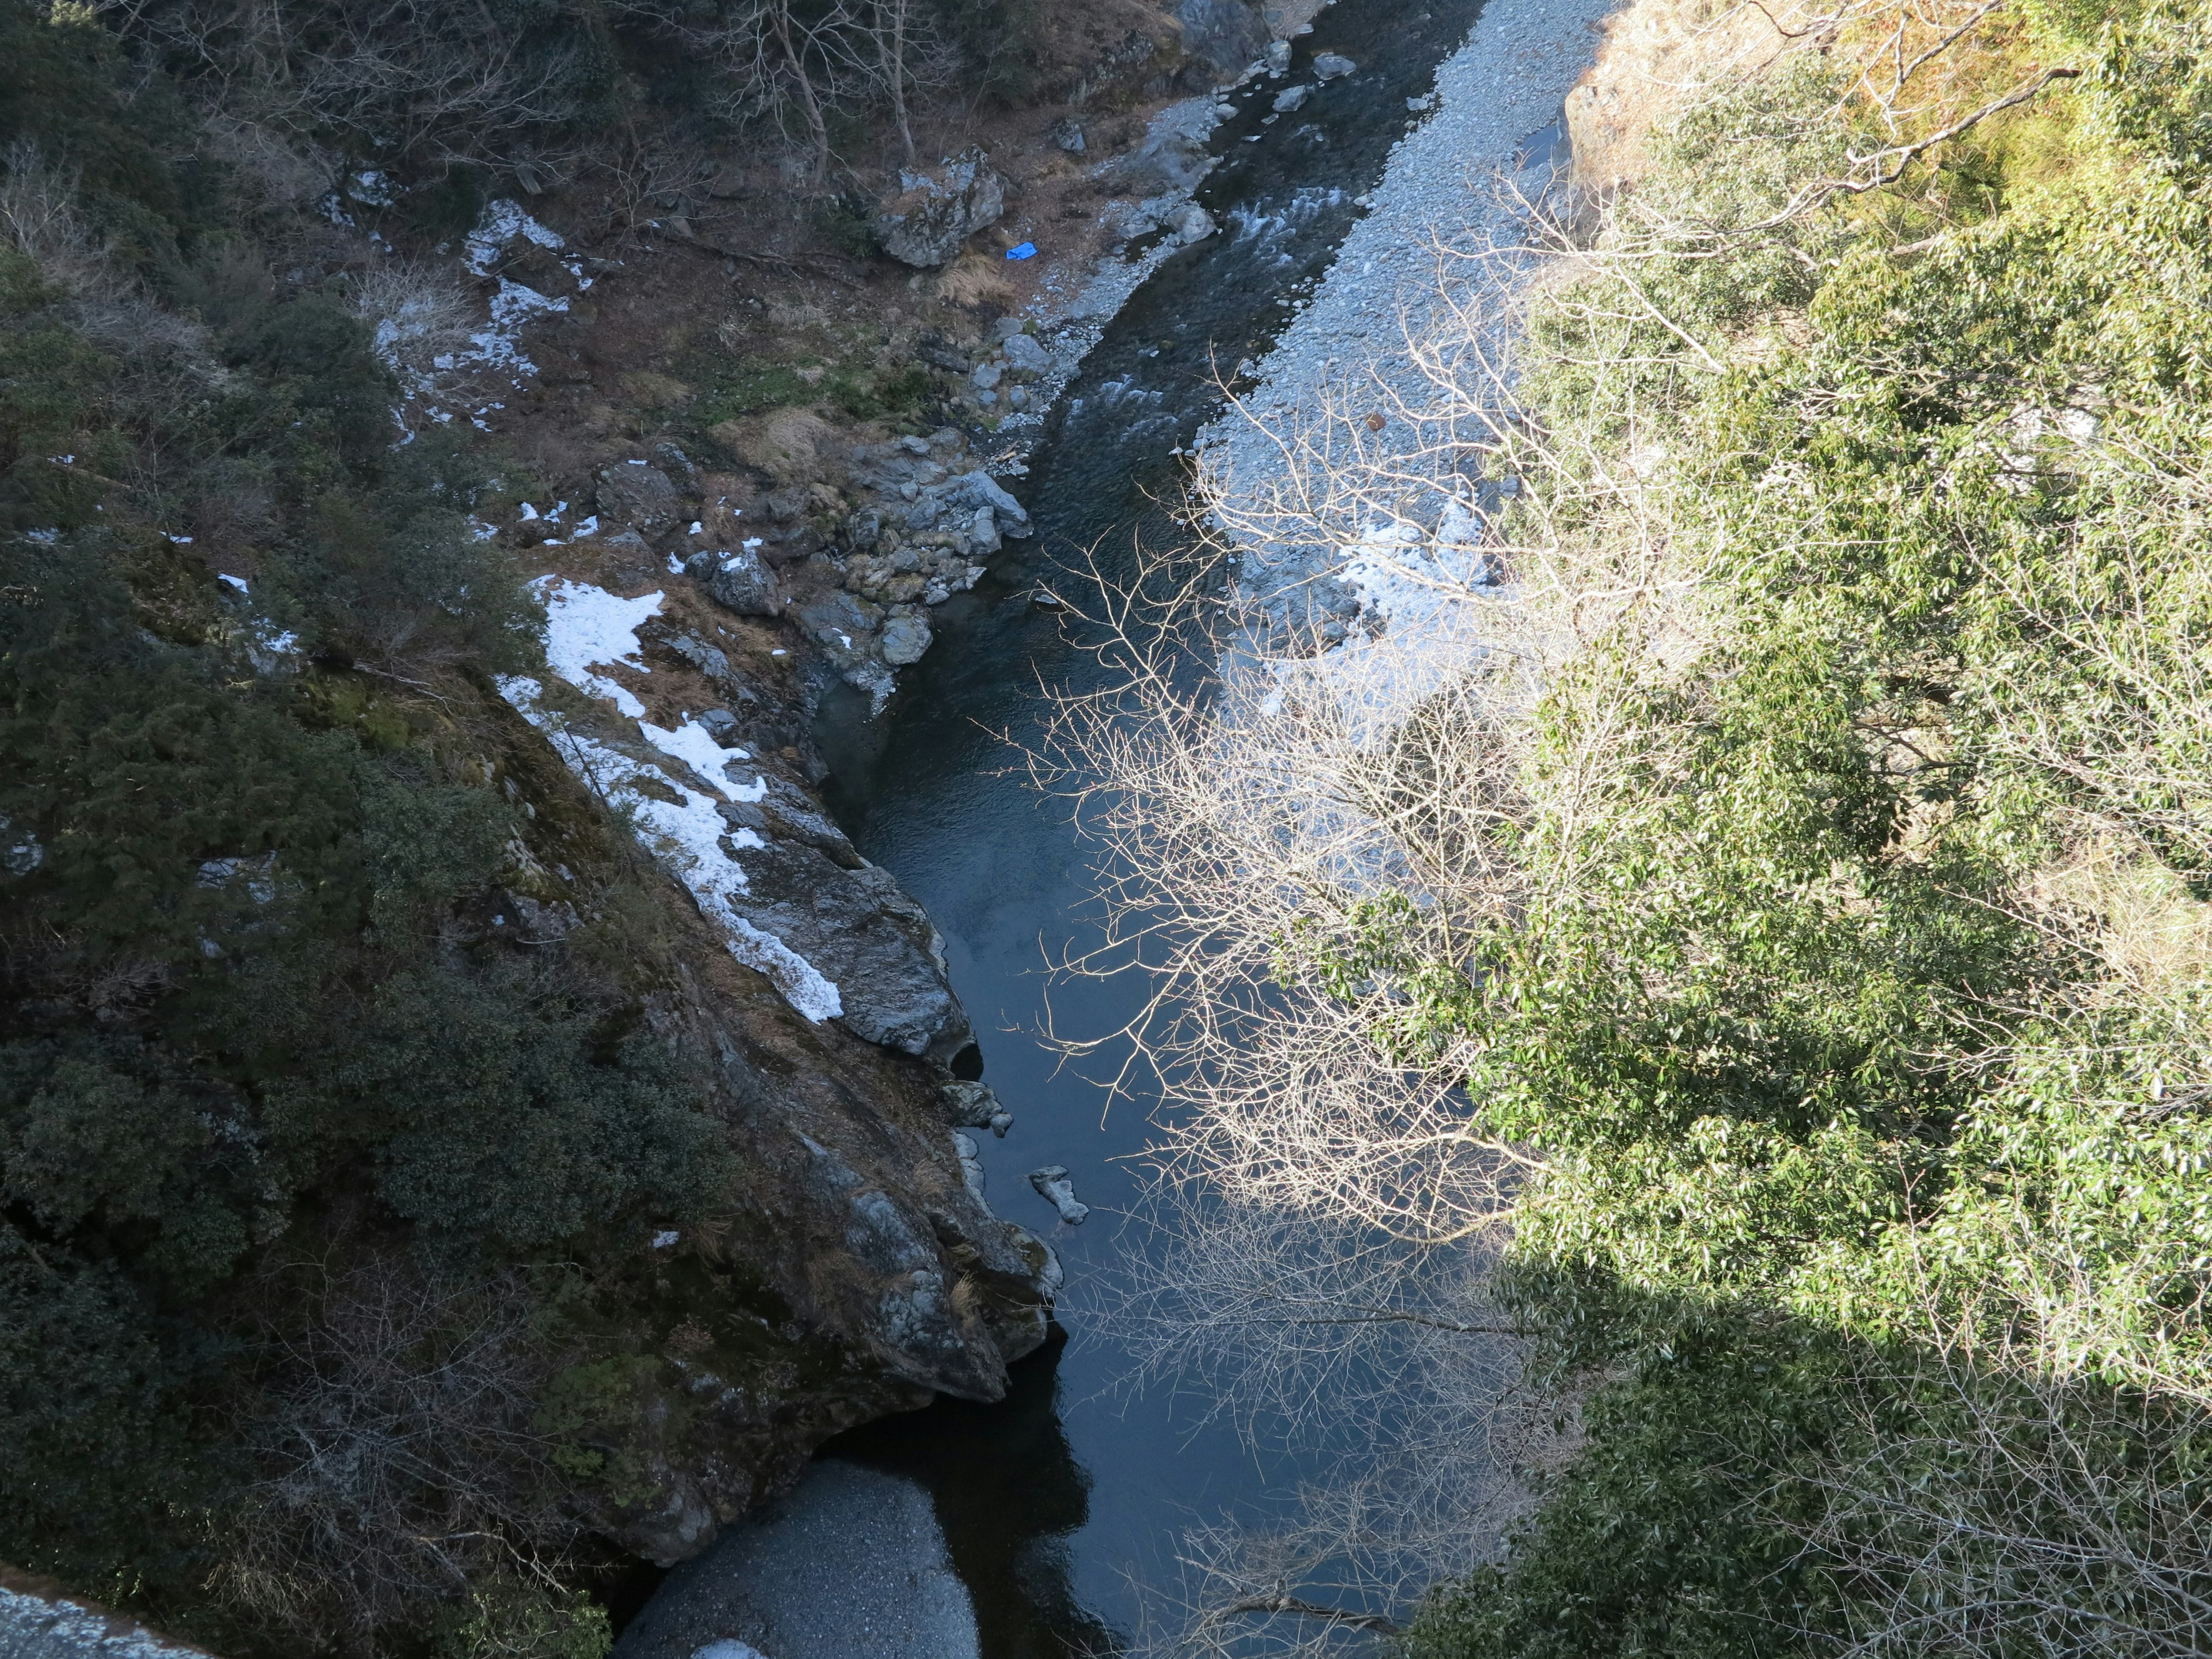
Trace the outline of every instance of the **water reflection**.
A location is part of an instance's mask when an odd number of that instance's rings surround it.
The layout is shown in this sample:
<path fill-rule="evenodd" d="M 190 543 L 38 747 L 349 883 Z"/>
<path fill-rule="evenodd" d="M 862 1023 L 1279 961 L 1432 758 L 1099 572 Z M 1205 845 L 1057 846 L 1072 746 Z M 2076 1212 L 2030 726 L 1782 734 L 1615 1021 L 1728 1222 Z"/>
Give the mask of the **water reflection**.
<path fill-rule="evenodd" d="M 1044 1348 L 1014 1367 L 1009 1395 L 995 1407 L 942 1398 L 924 1410 L 867 1425 L 830 1443 L 823 1454 L 910 1479 L 932 1493 L 952 1564 L 971 1594 L 981 1652 L 991 1659 L 1060 1659 L 1112 1651 L 1113 1632 L 1079 1604 L 1072 1579 L 1069 1540 L 1088 1519 L 1091 1477 L 1074 1456 L 1061 1421 L 1059 1371 L 1067 1334 L 1055 1325 Z"/>

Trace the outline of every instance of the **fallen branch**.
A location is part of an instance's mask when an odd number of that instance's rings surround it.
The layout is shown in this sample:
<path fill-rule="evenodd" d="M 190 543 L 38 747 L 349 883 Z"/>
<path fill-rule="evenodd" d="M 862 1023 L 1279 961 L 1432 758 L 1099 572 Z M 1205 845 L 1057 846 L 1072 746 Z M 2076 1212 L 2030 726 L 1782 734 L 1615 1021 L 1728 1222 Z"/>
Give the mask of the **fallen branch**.
<path fill-rule="evenodd" d="M 1249 1597 L 1229 1605 L 1224 1611 L 1231 1614 L 1255 1613 L 1292 1613 L 1342 1625 L 1350 1628 L 1391 1636 L 1404 1634 L 1404 1628 L 1383 1615 L 1353 1612 L 1308 1602 L 1279 1592 L 1272 1597 Z"/>

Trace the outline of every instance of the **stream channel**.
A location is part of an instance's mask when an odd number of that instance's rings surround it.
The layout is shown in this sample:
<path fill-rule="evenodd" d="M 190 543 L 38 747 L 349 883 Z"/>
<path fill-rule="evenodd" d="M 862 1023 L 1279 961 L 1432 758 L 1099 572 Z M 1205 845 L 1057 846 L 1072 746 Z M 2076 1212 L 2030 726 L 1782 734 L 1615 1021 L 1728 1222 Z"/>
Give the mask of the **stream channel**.
<path fill-rule="evenodd" d="M 983 581 L 932 614 L 939 641 L 874 720 L 860 693 L 828 700 L 817 733 L 833 769 L 829 800 L 857 846 L 923 904 L 947 941 L 953 982 L 980 1034 L 987 1080 L 1017 1120 L 1005 1140 L 978 1133 L 994 1206 L 1051 1239 L 1073 1280 L 1112 1269 L 1117 1217 L 1136 1196 L 1135 1155 L 1150 1133 L 1142 1103 L 1115 1103 L 1038 1038 L 1043 1023 L 1080 1037 L 1109 1034 L 1135 1012 L 1142 990 L 1133 980 L 1054 981 L 1046 962 L 1095 941 L 1089 858 L 1062 801 L 1039 796 L 1021 770 L 1020 746 L 1046 712 L 1039 686 L 1082 692 L 1103 671 L 1063 619 L 1029 603 L 1041 581 L 1080 599 L 1066 571 L 1091 547 L 1110 578 L 1139 542 L 1158 551 L 1189 544 L 1174 514 L 1185 482 L 1179 454 L 1222 407 L 1216 379 L 1247 356 L 1257 362 L 1335 254 L 1439 64 L 1467 39 L 1483 0 L 1339 0 L 1295 43 L 1291 74 L 1231 94 L 1239 112 L 1212 137 L 1220 163 L 1197 193 L 1221 231 L 1164 261 L 1115 318 L 1057 404 L 1016 489 L 1037 525 L 1032 540 L 1009 544 Z M 1231 1424 L 1206 1419 L 1209 1401 L 1116 1388 L 1131 1364 L 1106 1332 L 1055 1333 L 1045 1349 L 1016 1367 L 1011 1397 L 992 1407 L 950 1401 L 842 1436 L 823 1455 L 908 1479 L 927 1492 L 975 1616 L 980 1659 L 1046 1659 L 1114 1651 L 1138 1632 L 1140 1583 L 1171 1583 L 1177 1531 L 1227 1512 L 1261 1513 L 1300 1476 L 1299 1461 L 1248 1447 Z M 905 1638 L 859 1629 L 816 1631 L 800 1646 L 824 1654 L 938 1656 L 927 1631 Z M 1059 1225 L 1025 1176 L 1050 1163 L 1066 1165 L 1092 1217 L 1079 1229 Z M 1326 87 L 1299 111 L 1264 123 L 1276 92 L 1304 81 L 1322 51 L 1352 58 L 1357 73 Z M 621 1645 L 628 1656 L 716 1563 L 715 1552 L 672 1576 Z M 732 1640 L 702 1648 L 714 1659 L 744 1659 Z M 823 1606 L 825 1626 L 848 1615 Z"/>

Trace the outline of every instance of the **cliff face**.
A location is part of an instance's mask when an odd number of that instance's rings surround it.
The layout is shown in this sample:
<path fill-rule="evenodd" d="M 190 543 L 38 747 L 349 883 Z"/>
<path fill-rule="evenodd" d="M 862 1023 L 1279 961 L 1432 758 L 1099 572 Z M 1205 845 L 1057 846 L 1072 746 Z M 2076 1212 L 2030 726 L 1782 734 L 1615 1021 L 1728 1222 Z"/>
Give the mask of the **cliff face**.
<path fill-rule="evenodd" d="M 974 1057 L 969 1023 L 945 979 L 942 943 L 918 905 L 854 850 L 808 787 L 821 769 L 811 746 L 807 690 L 771 622 L 735 615 L 690 579 L 672 575 L 631 598 L 574 577 L 547 576 L 549 673 L 501 683 L 514 712 L 501 774 L 530 809 L 530 893 L 513 896 L 514 909 L 540 933 L 556 932 L 592 901 L 578 848 L 613 808 L 662 874 L 649 1025 L 709 1080 L 710 1106 L 738 1154 L 738 1174 L 705 1229 L 659 1229 L 641 1244 L 647 1319 L 665 1322 L 664 1366 L 627 1409 L 605 1411 L 597 1427 L 628 1473 L 594 1501 L 599 1527 L 625 1547 L 665 1565 L 703 1548 L 719 1526 L 789 1483 L 818 1441 L 867 1417 L 922 1404 L 933 1391 L 988 1401 L 1004 1393 L 1006 1365 L 1041 1344 L 1059 1271 L 1048 1247 L 1021 1228 L 997 1219 L 965 1179 L 953 1133 L 979 1116 L 976 1085 L 949 1085 Z M 668 556 L 634 531 L 610 531 L 594 573 L 620 589 Z"/>

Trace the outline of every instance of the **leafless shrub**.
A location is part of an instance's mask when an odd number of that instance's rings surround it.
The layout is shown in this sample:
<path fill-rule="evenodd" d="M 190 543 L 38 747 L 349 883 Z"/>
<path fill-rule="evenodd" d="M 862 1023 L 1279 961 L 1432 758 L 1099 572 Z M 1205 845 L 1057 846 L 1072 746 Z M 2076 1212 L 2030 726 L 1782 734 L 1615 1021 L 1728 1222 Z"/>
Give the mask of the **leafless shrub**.
<path fill-rule="evenodd" d="M 472 332 L 482 326 L 477 307 L 450 266 L 420 264 L 395 258 L 355 277 L 349 295 L 352 309 L 374 329 L 373 350 L 400 379 L 404 393 L 411 397 L 434 395 L 454 374 L 453 357 L 469 345 Z"/>
<path fill-rule="evenodd" d="M 1988 1373 L 1963 1353 L 1929 1345 L 1857 1379 L 1842 1437 L 1856 1453 L 1811 1473 L 1812 1519 L 1796 1501 L 1773 1506 L 1772 1522 L 1801 1539 L 1807 1559 L 1853 1586 L 1849 1636 L 1829 1649 L 1850 1659 L 1927 1656 L 2176 1656 L 2201 1654 L 2212 1637 L 2212 1593 L 2203 1566 L 2212 1556 L 2212 1492 L 2187 1473 L 2201 1462 L 2202 1413 L 2158 1396 L 2010 1370 Z M 1802 1473 L 1776 1469 L 1776 1493 L 1797 1489 Z"/>
<path fill-rule="evenodd" d="M 532 1323 L 538 1302 L 513 1275 L 465 1283 L 441 1283 L 410 1261 L 383 1256 L 319 1286 L 311 1317 L 266 1334 L 260 1384 L 246 1411 L 241 1436 L 258 1471 L 237 1513 L 216 1588 L 255 1615 L 297 1629 L 337 1626 L 364 1637 L 380 1626 L 467 1591 L 471 1580 L 497 1572 L 534 1577 L 557 1589 L 552 1568 L 574 1532 L 561 1513 L 548 1443 L 531 1427 L 534 1401 L 555 1361 Z"/>
<path fill-rule="evenodd" d="M 690 214 L 704 196 L 717 173 L 714 162 L 697 146 L 643 136 L 628 130 L 598 158 L 598 171 L 605 181 L 605 211 L 610 222 L 619 228 L 617 246 L 633 248 L 647 242 L 649 228 L 669 216 Z"/>
<path fill-rule="evenodd" d="M 122 33 L 189 66 L 216 106 L 233 121 L 265 127 L 291 145 L 310 144 L 319 132 L 335 134 L 362 152 L 380 150 L 399 161 L 439 161 L 495 155 L 572 122 L 581 109 L 574 88 L 582 79 L 574 49 L 529 46 L 520 30 L 501 27 L 487 8 L 442 5 L 433 0 L 349 0 L 313 4 L 288 0 L 112 0 L 107 7 Z"/>
<path fill-rule="evenodd" d="M 76 204 L 76 175 L 49 163 L 35 144 L 21 137 L 11 143 L 0 164 L 0 236 L 15 251 L 36 261 L 46 277 L 81 300 L 112 287 L 102 251 Z"/>
<path fill-rule="evenodd" d="M 837 114 L 887 107 L 910 163 L 915 155 L 908 97 L 913 90 L 949 82 L 957 58 L 933 17 L 907 0 L 836 0 L 827 7 L 801 9 L 788 0 L 730 0 L 705 18 L 678 0 L 617 0 L 618 14 L 672 41 L 715 69 L 720 87 L 718 113 L 740 127 L 769 127 L 805 154 L 806 183 L 819 188 L 826 180 L 831 157 L 830 125 Z"/>

